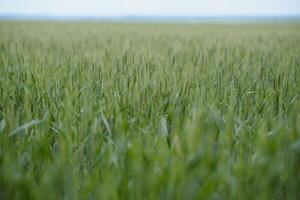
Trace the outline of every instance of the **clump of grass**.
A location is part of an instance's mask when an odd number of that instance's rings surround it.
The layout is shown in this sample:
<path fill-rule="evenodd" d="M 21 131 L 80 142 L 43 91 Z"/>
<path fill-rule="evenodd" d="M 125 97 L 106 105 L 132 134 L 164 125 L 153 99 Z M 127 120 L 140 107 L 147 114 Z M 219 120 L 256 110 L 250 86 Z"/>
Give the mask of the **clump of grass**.
<path fill-rule="evenodd" d="M 143 24 L 59 23 L 0 22 L 0 199 L 54 199 L 58 198 L 73 199 L 215 199 L 299 199 L 300 167 L 300 33 L 298 24 L 225 25 Z"/>

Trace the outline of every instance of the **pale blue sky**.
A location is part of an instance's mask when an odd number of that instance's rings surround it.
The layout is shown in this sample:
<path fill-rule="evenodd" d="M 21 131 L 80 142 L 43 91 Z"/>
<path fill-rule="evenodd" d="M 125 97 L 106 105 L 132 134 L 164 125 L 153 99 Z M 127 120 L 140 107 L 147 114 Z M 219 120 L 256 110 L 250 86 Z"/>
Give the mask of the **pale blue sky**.
<path fill-rule="evenodd" d="M 126 16 L 130 15 L 139 16 L 139 15 L 146 16 L 258 16 L 267 16 L 296 15 L 300 15 L 300 0 L 216 0 L 146 0 L 66 0 L 0 0 L 0 14 L 42 15 L 65 16 Z"/>

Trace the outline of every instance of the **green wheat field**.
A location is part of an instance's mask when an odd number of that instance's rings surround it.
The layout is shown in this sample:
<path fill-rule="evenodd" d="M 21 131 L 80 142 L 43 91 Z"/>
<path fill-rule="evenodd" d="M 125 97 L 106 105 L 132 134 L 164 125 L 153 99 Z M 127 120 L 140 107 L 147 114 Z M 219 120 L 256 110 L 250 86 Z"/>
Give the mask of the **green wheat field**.
<path fill-rule="evenodd" d="M 85 22 L 2 22 L 0 24 L 0 199 L 194 199 L 300 199 L 300 23 L 222 23 L 125 23 Z"/>

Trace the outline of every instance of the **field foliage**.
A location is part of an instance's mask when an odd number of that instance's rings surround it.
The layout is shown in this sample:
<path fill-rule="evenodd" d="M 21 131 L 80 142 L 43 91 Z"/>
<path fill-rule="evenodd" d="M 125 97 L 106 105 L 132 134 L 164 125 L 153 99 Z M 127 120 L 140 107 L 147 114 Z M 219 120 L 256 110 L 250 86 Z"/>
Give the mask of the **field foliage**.
<path fill-rule="evenodd" d="M 300 24 L 277 24 L 199 24 L 64 22 L 0 22 L 0 199 L 300 199 Z"/>

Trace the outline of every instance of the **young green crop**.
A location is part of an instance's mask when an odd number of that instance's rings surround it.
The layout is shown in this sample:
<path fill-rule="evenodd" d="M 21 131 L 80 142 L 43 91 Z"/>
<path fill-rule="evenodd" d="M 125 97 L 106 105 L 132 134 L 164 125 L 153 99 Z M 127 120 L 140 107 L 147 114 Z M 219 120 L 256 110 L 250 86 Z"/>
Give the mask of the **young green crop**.
<path fill-rule="evenodd" d="M 112 23 L 0 22 L 0 199 L 300 199 L 299 187 L 300 182 L 300 24 L 166 24 Z"/>

